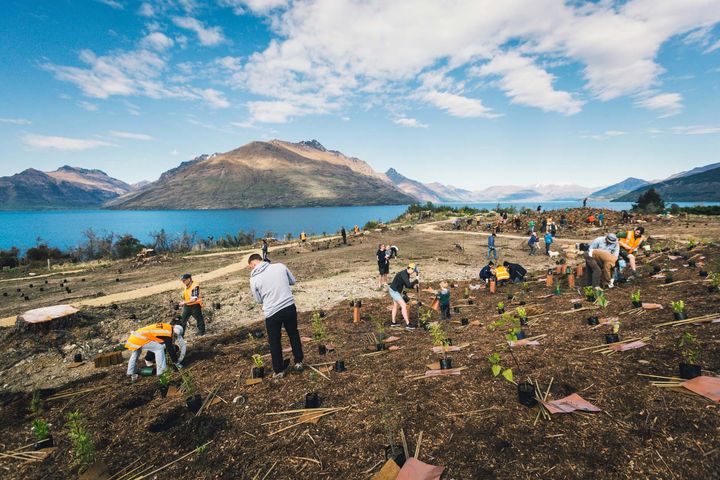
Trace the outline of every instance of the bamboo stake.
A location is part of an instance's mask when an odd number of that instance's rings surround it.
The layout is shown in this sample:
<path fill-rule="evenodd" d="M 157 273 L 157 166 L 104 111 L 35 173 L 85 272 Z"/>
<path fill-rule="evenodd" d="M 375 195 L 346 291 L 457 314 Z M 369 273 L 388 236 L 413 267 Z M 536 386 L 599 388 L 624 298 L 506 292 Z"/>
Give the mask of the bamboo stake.
<path fill-rule="evenodd" d="M 597 345 L 589 347 L 585 347 L 577 350 L 578 352 L 583 351 L 594 349 L 601 349 L 608 348 L 606 347 L 610 344 L 605 344 L 601 345 Z M 614 342 L 614 344 L 622 344 L 645 339 L 649 339 L 649 337 L 643 337 L 645 338 L 638 337 L 636 338 L 635 338 L 624 340 L 618 342 Z"/>
<path fill-rule="evenodd" d="M 423 436 L 423 431 L 421 430 L 419 434 L 418 440 L 416 446 L 414 458 L 418 459 L 422 442 Z"/>
<path fill-rule="evenodd" d="M 330 378 L 326 375 L 315 368 L 311 365 L 307 365 L 308 367 L 323 377 L 328 380 L 330 380 Z"/>
<path fill-rule="evenodd" d="M 307 413 L 283 419 L 266 422 L 265 422 L 260 425 L 267 425 L 281 423 L 286 421 L 295 420 L 299 419 L 307 415 L 309 419 L 309 417 L 313 417 L 317 414 L 321 414 L 326 412 L 316 412 L 312 413 Z M 338 411 L 342 409 L 340 408 L 335 408 L 337 409 L 332 409 L 331 412 Z"/>
<path fill-rule="evenodd" d="M 109 385 L 105 385 L 103 386 L 95 387 L 88 389 L 81 390 L 73 392 L 66 393 L 53 395 L 47 398 L 46 401 L 51 401 L 55 400 L 62 399 L 78 395 L 84 395 L 84 394 L 100 390 L 109 387 Z"/>
<path fill-rule="evenodd" d="M 313 420 L 318 419 L 324 416 L 339 412 L 350 408 L 349 406 L 345 407 L 331 411 L 322 413 L 305 419 L 276 431 L 269 433 L 268 436 L 271 436 L 276 434 L 309 422 Z"/>
<path fill-rule="evenodd" d="M 134 465 L 140 461 L 140 459 L 138 458 L 130 464 L 124 467 L 111 476 L 108 480 L 112 480 L 117 478 L 117 476 L 122 474 L 122 476 L 124 476 L 127 470 Z"/>
<path fill-rule="evenodd" d="M 275 467 L 276 466 L 278 462 L 276 461 L 266 473 L 262 478 L 261 480 L 265 480 Z"/>
<path fill-rule="evenodd" d="M 135 477 L 134 480 L 140 480 L 148 477 L 171 466 L 176 463 L 186 458 L 209 445 L 214 442 L 211 439 L 210 441 L 186 454 L 167 464 L 139 477 Z"/>
<path fill-rule="evenodd" d="M 403 445 L 405 455 L 406 459 L 410 459 L 409 452 L 409 451 L 406 439 L 404 432 L 405 431 L 401 428 L 400 432 L 401 434 L 401 438 Z"/>
<path fill-rule="evenodd" d="M 680 378 L 676 377 L 671 377 L 663 376 L 648 374 L 639 373 L 636 375 L 640 376 L 654 378 L 658 378 L 672 380 L 681 380 Z"/>
<path fill-rule="evenodd" d="M 720 319 L 720 314 L 711 314 L 698 317 L 691 318 L 683 320 L 672 321 L 654 325 L 657 328 L 667 326 L 673 326 L 686 324 L 697 323 L 709 323 L 714 320 Z"/>
<path fill-rule="evenodd" d="M 691 281 L 692 280 L 681 280 L 677 281 L 670 283 L 658 285 L 660 287 L 667 287 L 680 284 L 687 283 Z"/>
<path fill-rule="evenodd" d="M 339 407 L 334 407 L 332 408 L 322 408 L 304 409 L 288 410 L 286 411 L 265 413 L 265 415 L 279 415 L 297 413 L 306 413 L 319 412 L 337 409 Z"/>

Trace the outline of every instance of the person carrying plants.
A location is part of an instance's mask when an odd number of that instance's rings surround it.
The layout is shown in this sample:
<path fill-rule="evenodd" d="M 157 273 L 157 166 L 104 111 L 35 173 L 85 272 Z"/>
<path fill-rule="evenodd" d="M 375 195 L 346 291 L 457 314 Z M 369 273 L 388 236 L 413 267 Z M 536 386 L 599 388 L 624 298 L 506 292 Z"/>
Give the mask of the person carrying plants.
<path fill-rule="evenodd" d="M 544 236 L 545 248 L 546 256 L 550 256 L 550 250 L 551 246 L 554 241 L 552 234 L 548 231 Z"/>
<path fill-rule="evenodd" d="M 186 343 L 183 338 L 184 328 L 180 324 L 156 323 L 141 328 L 132 332 L 125 343 L 125 347 L 132 352 L 128 364 L 127 375 L 131 377 L 131 381 L 135 382 L 138 378 L 137 369 L 137 362 L 142 351 L 147 351 L 146 362 L 154 361 L 156 365 L 156 375 L 160 376 L 167 368 L 165 352 L 169 354 L 172 364 L 177 368 L 182 368 L 181 361 L 185 358 L 186 348 Z M 179 349 L 175 348 L 174 339 Z"/>
<path fill-rule="evenodd" d="M 502 264 L 508 270 L 510 277 L 510 281 L 513 283 L 519 283 L 524 281 L 527 273 L 527 270 L 519 264 L 515 263 L 511 263 L 506 261 Z"/>
<path fill-rule="evenodd" d="M 620 257 L 626 261 L 630 267 L 633 275 L 637 275 L 636 268 L 636 259 L 635 255 L 641 245 L 645 239 L 643 236 L 644 234 L 644 227 L 638 225 L 635 229 L 617 233 L 620 247 Z"/>
<path fill-rule="evenodd" d="M 435 295 L 438 300 L 440 305 L 441 319 L 446 320 L 451 318 L 450 295 L 449 285 L 447 281 L 440 281 L 440 290 Z"/>
<path fill-rule="evenodd" d="M 538 248 L 539 239 L 537 233 L 533 231 L 528 241 L 529 251 L 529 255 L 531 256 L 535 256 Z"/>
<path fill-rule="evenodd" d="M 358 235 L 360 233 L 360 229 L 358 225 L 356 224 L 353 229 L 353 233 L 356 235 Z"/>
<path fill-rule="evenodd" d="M 412 289 L 419 283 L 419 273 L 415 264 L 411 262 L 405 269 L 397 273 L 389 287 L 388 292 L 393 301 L 391 319 L 393 327 L 397 326 L 396 320 L 398 307 L 400 307 L 402 316 L 405 321 L 407 331 L 416 329 L 410 323 L 407 305 L 403 297 L 403 293 L 405 288 Z M 411 281 L 410 277 L 414 273 L 416 278 Z"/>
<path fill-rule="evenodd" d="M 494 231 L 488 238 L 488 256 L 487 254 L 488 259 L 492 257 L 496 260 L 498 259 L 497 251 L 495 242 L 496 240 L 497 235 Z"/>
<path fill-rule="evenodd" d="M 281 337 L 283 327 L 289 338 L 295 363 L 293 367 L 294 371 L 302 371 L 304 357 L 302 345 L 298 329 L 297 312 L 291 288 L 296 282 L 294 277 L 284 264 L 280 263 L 271 264 L 263 261 L 259 254 L 251 254 L 248 260 L 248 266 L 251 270 L 250 279 L 250 290 L 257 303 L 262 305 L 274 373 L 273 378 L 278 379 L 284 377 L 287 365 L 283 357 Z"/>
<path fill-rule="evenodd" d="M 387 283 L 387 276 L 389 273 L 389 264 L 390 266 L 389 258 L 386 254 L 386 246 L 383 244 L 379 244 L 378 249 L 376 253 L 377 263 L 378 261 L 379 278 L 378 289 L 382 289 Z"/>
<path fill-rule="evenodd" d="M 586 284 L 591 285 L 596 288 L 601 287 L 601 282 L 610 288 L 614 288 L 614 280 L 612 277 L 612 268 L 616 264 L 619 254 L 620 247 L 617 238 L 615 234 L 610 234 L 596 238 L 588 247 L 584 254 L 586 262 Z"/>
<path fill-rule="evenodd" d="M 180 318 L 180 322 L 183 328 L 183 331 L 187 331 L 187 323 L 190 316 L 195 319 L 198 332 L 198 335 L 205 335 L 205 324 L 202 309 L 203 304 L 199 284 L 193 281 L 191 274 L 185 272 L 180 279 L 184 287 L 182 293 L 182 301 L 178 304 L 183 310 Z"/>

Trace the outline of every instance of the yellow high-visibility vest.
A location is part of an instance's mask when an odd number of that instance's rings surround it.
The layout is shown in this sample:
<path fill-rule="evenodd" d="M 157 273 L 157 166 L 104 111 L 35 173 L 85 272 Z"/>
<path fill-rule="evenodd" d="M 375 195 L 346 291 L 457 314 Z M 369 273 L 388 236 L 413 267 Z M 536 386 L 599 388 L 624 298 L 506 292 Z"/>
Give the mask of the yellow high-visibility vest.
<path fill-rule="evenodd" d="M 172 337 L 173 333 L 173 329 L 171 324 L 163 323 L 157 323 L 139 329 L 131 333 L 125 345 L 128 350 L 138 350 L 151 341 L 162 342 L 164 338 Z"/>
<path fill-rule="evenodd" d="M 496 278 L 498 281 L 505 280 L 509 280 L 510 276 L 509 272 L 507 268 L 503 266 L 497 266 L 495 270 L 495 274 Z"/>
<path fill-rule="evenodd" d="M 189 286 L 184 289 L 182 293 L 182 298 L 186 305 L 193 305 L 198 304 L 202 306 L 202 299 L 199 286 L 196 282 L 192 282 Z M 197 289 L 197 300 L 192 300 L 193 295 L 193 291 Z"/>

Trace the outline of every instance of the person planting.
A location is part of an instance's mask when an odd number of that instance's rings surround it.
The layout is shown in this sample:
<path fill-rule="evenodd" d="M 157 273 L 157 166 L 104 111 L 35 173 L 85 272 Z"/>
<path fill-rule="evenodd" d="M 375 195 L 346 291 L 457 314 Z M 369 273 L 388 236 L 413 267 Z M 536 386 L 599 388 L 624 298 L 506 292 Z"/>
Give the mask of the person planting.
<path fill-rule="evenodd" d="M 493 261 L 489 261 L 487 265 L 480 270 L 479 275 L 480 280 L 485 282 L 486 286 L 491 280 L 495 278 L 495 264 Z"/>
<path fill-rule="evenodd" d="M 128 364 L 127 373 L 134 383 L 138 378 L 137 369 L 137 362 L 142 351 L 147 352 L 146 361 L 150 358 L 156 363 L 156 375 L 161 376 L 167 368 L 165 352 L 169 354 L 172 364 L 178 368 L 182 368 L 181 362 L 184 358 L 186 353 L 186 343 L 183 338 L 184 329 L 180 324 L 156 323 L 141 328 L 131 333 L 124 346 L 132 352 Z M 175 343 L 179 347 L 179 351 L 175 349 Z"/>
<path fill-rule="evenodd" d="M 620 248 L 616 234 L 610 234 L 604 237 L 598 237 L 590 244 L 584 254 L 586 265 L 585 282 L 596 288 L 600 288 L 602 284 L 606 285 L 612 289 L 614 285 L 614 281 L 612 277 L 612 268 L 617 262 Z"/>
<path fill-rule="evenodd" d="M 297 312 L 291 288 L 296 282 L 294 277 L 284 264 L 280 263 L 271 264 L 262 261 L 262 257 L 258 254 L 251 254 L 248 260 L 248 266 L 251 270 L 250 279 L 250 290 L 257 303 L 262 305 L 274 373 L 273 378 L 284 378 L 286 365 L 283 357 L 281 337 L 283 327 L 289 338 L 295 363 L 293 367 L 294 371 L 302 371 L 304 355 L 301 341 L 297 325 Z"/>
<path fill-rule="evenodd" d="M 178 305 L 183 308 L 180 320 L 184 333 L 187 329 L 187 321 L 191 315 L 195 320 L 199 336 L 205 334 L 205 323 L 202 308 L 203 304 L 199 284 L 193 281 L 191 274 L 185 272 L 180 279 L 184 287 L 182 293 L 182 300 Z"/>
<path fill-rule="evenodd" d="M 440 291 L 436 293 L 436 298 L 439 300 L 441 316 L 441 319 L 444 320 L 450 319 L 451 315 L 450 310 L 451 310 L 450 303 L 450 296 L 449 285 L 447 281 L 440 281 Z"/>
<path fill-rule="evenodd" d="M 408 311 L 406 302 L 403 298 L 403 293 L 405 288 L 412 289 L 419 283 L 419 275 L 415 263 L 410 263 L 405 269 L 397 273 L 389 287 L 388 292 L 393 301 L 391 318 L 392 322 L 392 326 L 397 326 L 396 320 L 398 307 L 399 305 L 404 320 L 406 324 L 406 329 L 411 330 L 415 330 L 410 324 Z M 411 281 L 409 276 L 414 273 L 416 277 Z"/>
<path fill-rule="evenodd" d="M 636 266 L 636 253 L 644 241 L 644 227 L 640 226 L 633 230 L 629 230 L 625 232 L 620 232 L 616 235 L 619 240 L 620 250 L 618 255 L 629 264 L 633 276 L 637 275 Z"/>
<path fill-rule="evenodd" d="M 510 281 L 513 283 L 519 283 L 524 282 L 527 271 L 524 267 L 519 264 L 515 263 L 511 263 L 507 261 L 503 261 L 503 266 L 507 268 L 510 276 Z"/>
<path fill-rule="evenodd" d="M 498 286 L 503 285 L 510 280 L 510 274 L 508 268 L 502 265 L 496 267 L 494 271 L 496 279 Z"/>

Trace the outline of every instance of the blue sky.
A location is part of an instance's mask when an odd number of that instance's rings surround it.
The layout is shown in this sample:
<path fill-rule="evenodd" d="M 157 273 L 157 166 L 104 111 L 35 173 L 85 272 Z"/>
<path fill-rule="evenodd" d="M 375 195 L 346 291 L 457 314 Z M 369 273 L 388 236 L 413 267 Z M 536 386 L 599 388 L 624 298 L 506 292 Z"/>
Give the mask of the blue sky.
<path fill-rule="evenodd" d="M 227 151 L 253 140 L 278 138 L 293 141 L 317 138 L 327 147 L 367 161 L 378 171 L 393 167 L 407 176 L 428 182 L 435 181 L 473 189 L 500 184 L 574 183 L 589 186 L 606 185 L 630 176 L 653 179 L 720 160 L 720 0 L 635 0 L 624 2 L 565 2 L 554 0 L 359 1 L 339 0 L 155 0 L 5 0 L 0 21 L 0 145 L 0 175 L 10 175 L 30 167 L 49 171 L 65 164 L 99 169 L 128 182 L 156 179 L 160 173 L 198 154 Z"/>

